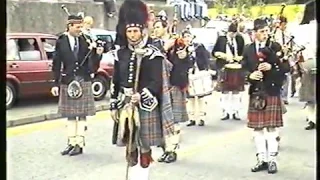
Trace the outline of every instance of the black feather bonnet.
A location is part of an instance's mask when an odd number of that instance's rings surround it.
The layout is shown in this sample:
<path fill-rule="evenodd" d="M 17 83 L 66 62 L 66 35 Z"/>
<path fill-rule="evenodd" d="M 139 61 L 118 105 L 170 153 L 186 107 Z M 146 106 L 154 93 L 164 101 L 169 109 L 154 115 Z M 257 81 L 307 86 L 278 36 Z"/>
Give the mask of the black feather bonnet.
<path fill-rule="evenodd" d="M 125 0 L 121 6 L 119 10 L 118 21 L 116 28 L 117 35 L 116 36 L 116 42 L 114 42 L 118 45 L 123 46 L 127 45 L 126 30 L 127 28 L 134 27 L 138 27 L 142 30 L 146 27 L 148 20 L 148 9 L 146 4 L 140 0 Z"/>

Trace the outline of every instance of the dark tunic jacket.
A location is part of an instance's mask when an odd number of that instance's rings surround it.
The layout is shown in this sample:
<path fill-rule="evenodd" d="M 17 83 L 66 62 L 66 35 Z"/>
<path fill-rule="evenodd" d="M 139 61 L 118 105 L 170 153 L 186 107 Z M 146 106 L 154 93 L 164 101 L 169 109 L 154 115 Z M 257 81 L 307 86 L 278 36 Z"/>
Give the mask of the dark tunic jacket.
<path fill-rule="evenodd" d="M 198 43 L 194 43 L 195 51 L 195 57 L 192 57 L 192 63 L 195 63 L 200 71 L 203 70 L 208 70 L 209 68 L 210 54 L 206 49 L 203 44 Z"/>
<path fill-rule="evenodd" d="M 155 45 L 162 53 L 166 55 L 167 59 L 171 62 L 173 66 L 170 72 L 170 78 L 169 78 L 171 86 L 176 86 L 182 89 L 186 87 L 188 84 L 188 71 L 191 66 L 192 66 L 192 61 L 191 63 L 189 54 L 186 58 L 182 59 L 179 59 L 176 53 L 171 49 L 166 52 L 163 47 L 164 43 L 165 42 L 161 39 L 153 39 L 153 45 Z"/>
<path fill-rule="evenodd" d="M 61 34 L 56 42 L 55 51 L 53 61 L 52 71 L 54 75 L 55 83 L 57 86 L 61 83 L 62 84 L 68 84 L 74 79 L 75 75 L 83 77 L 86 82 L 91 80 L 90 74 L 95 73 L 97 70 L 102 56 L 97 54 L 94 49 L 91 54 L 82 66 L 80 66 L 85 57 L 90 50 L 88 49 L 89 45 L 83 36 L 80 36 L 78 40 L 79 44 L 78 58 L 77 59 L 71 49 L 68 37 L 66 34 Z"/>
<path fill-rule="evenodd" d="M 215 56 L 214 54 L 217 52 L 221 52 L 226 53 L 227 37 L 225 36 L 219 36 L 215 45 L 211 53 L 214 58 Z M 238 34 L 238 35 L 235 36 L 235 38 L 237 45 L 237 50 L 238 56 L 242 56 L 243 52 L 243 50 L 245 46 L 244 40 L 242 36 Z M 227 61 L 223 59 L 218 58 L 216 62 L 216 65 L 218 69 L 219 69 L 223 68 L 226 63 L 227 65 Z"/>
<path fill-rule="evenodd" d="M 263 79 L 263 86 L 265 90 L 266 93 L 271 96 L 276 96 L 280 95 L 280 91 L 284 80 L 285 78 L 285 73 L 289 72 L 290 68 L 288 61 L 285 61 L 281 62 L 280 60 L 281 56 L 279 57 L 273 53 L 271 54 L 273 55 L 268 56 L 265 61 L 271 64 L 271 70 L 262 72 L 264 76 Z M 246 47 L 243 54 L 242 67 L 246 70 L 251 73 L 257 70 L 258 64 L 259 66 L 259 61 L 256 50 L 256 43 L 252 43 Z M 257 81 L 247 78 L 250 83 L 249 94 L 252 94 L 257 87 Z M 273 42 L 271 46 L 271 48 L 275 52 L 281 51 L 281 47 L 279 43 Z"/>
<path fill-rule="evenodd" d="M 127 47 L 123 46 L 117 52 L 117 57 L 115 61 L 114 68 L 113 82 L 113 86 L 111 90 L 111 98 L 116 100 L 120 92 L 122 92 L 122 88 L 134 88 L 136 70 L 137 68 L 137 63 L 136 58 L 133 60 L 130 59 L 132 55 L 133 51 Z M 153 55 L 149 55 L 142 58 L 139 79 L 138 88 L 138 92 L 141 93 L 143 88 L 147 88 L 151 93 L 153 95 L 159 99 L 162 93 L 162 70 L 163 56 L 157 56 L 154 58 L 149 58 Z M 146 46 L 151 46 L 156 49 L 154 46 L 148 43 Z"/>

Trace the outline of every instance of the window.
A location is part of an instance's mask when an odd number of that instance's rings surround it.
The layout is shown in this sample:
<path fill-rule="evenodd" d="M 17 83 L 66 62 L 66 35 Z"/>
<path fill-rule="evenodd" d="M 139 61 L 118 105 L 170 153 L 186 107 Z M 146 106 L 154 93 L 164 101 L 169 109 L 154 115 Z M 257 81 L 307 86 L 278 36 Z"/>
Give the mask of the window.
<path fill-rule="evenodd" d="M 56 39 L 54 39 L 42 38 L 41 41 L 43 43 L 44 49 L 47 55 L 48 60 L 49 59 L 53 59 L 53 55 L 55 51 Z"/>
<path fill-rule="evenodd" d="M 15 39 L 17 43 L 18 47 L 18 49 L 20 60 L 25 61 L 32 61 L 41 60 L 41 54 L 39 48 L 39 46 L 35 38 L 18 38 L 16 39 Z"/>
<path fill-rule="evenodd" d="M 109 35 L 97 35 L 97 38 L 102 40 L 103 41 L 107 42 L 108 43 L 113 43 L 113 40 L 111 36 Z"/>
<path fill-rule="evenodd" d="M 12 39 L 8 39 L 6 43 L 6 51 L 7 49 L 6 54 L 6 60 L 11 61 L 18 60 L 20 59 L 19 55 L 19 51 L 17 43 L 17 40 Z"/>

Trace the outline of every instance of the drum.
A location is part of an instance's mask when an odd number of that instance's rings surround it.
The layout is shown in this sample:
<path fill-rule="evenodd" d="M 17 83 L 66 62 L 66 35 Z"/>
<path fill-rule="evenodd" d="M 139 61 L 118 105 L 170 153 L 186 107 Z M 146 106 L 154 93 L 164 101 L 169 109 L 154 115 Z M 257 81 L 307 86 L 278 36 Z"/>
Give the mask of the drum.
<path fill-rule="evenodd" d="M 224 91 L 244 91 L 244 87 L 245 81 L 244 73 L 242 69 L 240 64 L 226 64 L 222 72 L 221 82 L 221 90 Z"/>
<path fill-rule="evenodd" d="M 213 85 L 212 76 L 210 72 L 205 70 L 201 71 L 198 71 L 194 74 L 189 74 L 189 79 L 188 96 L 191 97 L 196 97 L 194 96 L 202 97 L 204 96 L 211 95 L 214 89 L 213 90 Z"/>

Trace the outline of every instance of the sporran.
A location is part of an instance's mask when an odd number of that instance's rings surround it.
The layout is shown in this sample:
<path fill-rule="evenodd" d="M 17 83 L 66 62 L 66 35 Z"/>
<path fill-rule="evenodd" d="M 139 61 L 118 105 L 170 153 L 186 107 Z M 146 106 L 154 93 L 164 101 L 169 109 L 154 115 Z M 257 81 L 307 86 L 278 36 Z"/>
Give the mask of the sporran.
<path fill-rule="evenodd" d="M 75 76 L 73 80 L 68 84 L 67 93 L 69 97 L 73 99 L 77 99 L 81 97 L 83 95 L 83 91 L 81 85 L 81 83 L 79 82 L 84 82 L 84 79 L 83 78 L 79 76 Z"/>

